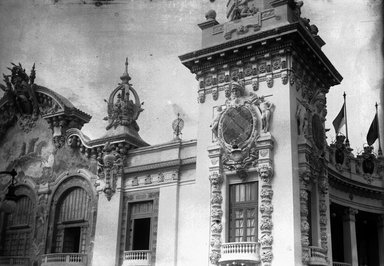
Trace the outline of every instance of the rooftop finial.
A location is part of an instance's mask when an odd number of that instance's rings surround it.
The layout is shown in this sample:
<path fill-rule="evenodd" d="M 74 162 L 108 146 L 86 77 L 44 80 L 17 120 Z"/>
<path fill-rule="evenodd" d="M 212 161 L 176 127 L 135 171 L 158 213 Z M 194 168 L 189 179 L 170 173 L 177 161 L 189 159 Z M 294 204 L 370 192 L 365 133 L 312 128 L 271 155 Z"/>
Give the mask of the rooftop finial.
<path fill-rule="evenodd" d="M 127 56 L 125 63 L 125 71 L 121 77 L 119 78 L 123 81 L 122 83 L 128 84 L 128 81 L 132 79 L 131 78 L 128 73 L 128 58 Z"/>
<path fill-rule="evenodd" d="M 174 140 L 181 140 L 180 136 L 182 135 L 181 131 L 184 127 L 184 122 L 180 117 L 180 112 L 179 114 L 178 112 L 177 117 L 172 123 L 172 127 L 174 131 L 174 136 L 175 134 Z"/>

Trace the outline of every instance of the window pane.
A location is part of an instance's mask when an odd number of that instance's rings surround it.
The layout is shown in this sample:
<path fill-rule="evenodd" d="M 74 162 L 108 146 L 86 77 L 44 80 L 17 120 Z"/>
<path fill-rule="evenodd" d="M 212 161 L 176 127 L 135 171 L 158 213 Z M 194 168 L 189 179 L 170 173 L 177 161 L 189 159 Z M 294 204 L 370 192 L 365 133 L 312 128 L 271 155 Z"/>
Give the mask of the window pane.
<path fill-rule="evenodd" d="M 258 196 L 257 185 L 256 181 L 251 183 L 246 183 L 231 185 L 230 188 L 230 204 L 229 241 L 234 242 L 242 242 L 244 241 L 253 242 L 257 241 L 257 202 Z"/>

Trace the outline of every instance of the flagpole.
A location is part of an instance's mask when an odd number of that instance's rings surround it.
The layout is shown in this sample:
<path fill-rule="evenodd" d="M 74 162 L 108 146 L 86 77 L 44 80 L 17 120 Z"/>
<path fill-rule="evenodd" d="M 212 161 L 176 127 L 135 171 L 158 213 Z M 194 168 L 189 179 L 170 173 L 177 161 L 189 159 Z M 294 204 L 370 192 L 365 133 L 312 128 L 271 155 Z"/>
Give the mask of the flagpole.
<path fill-rule="evenodd" d="M 346 135 L 346 146 L 349 147 L 348 129 L 347 120 L 346 104 L 346 95 L 345 90 L 343 95 L 344 99 L 344 115 L 345 119 Z"/>
<path fill-rule="evenodd" d="M 378 123 L 377 121 L 378 139 L 379 146 L 378 149 L 378 155 L 383 155 L 382 152 L 381 146 L 380 135 L 378 116 L 378 106 L 377 101 L 375 105 L 376 111 L 376 115 L 377 119 Z"/>

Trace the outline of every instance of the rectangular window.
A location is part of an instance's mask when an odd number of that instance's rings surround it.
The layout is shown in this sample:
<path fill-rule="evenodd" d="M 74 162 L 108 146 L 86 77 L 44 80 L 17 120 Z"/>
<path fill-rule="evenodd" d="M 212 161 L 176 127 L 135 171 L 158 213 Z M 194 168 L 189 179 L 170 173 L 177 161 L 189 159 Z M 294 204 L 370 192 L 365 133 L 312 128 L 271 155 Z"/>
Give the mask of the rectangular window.
<path fill-rule="evenodd" d="M 230 219 L 229 238 L 229 242 L 257 242 L 257 225 L 258 217 L 257 213 L 258 203 L 258 189 L 257 182 L 251 182 L 249 183 L 245 183 L 230 185 L 230 197 L 229 211 Z"/>
<path fill-rule="evenodd" d="M 148 201 L 144 202 L 140 202 L 129 204 L 129 216 L 127 228 L 128 228 L 129 232 L 127 235 L 126 246 L 126 250 L 151 250 L 151 230 L 153 211 L 153 201 Z"/>

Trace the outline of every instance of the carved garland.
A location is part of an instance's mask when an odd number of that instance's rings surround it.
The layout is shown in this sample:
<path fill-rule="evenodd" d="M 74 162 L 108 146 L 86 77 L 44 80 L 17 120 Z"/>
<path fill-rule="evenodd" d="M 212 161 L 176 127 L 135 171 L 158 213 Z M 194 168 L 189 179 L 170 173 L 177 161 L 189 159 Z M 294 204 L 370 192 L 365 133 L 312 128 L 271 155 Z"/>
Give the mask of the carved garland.
<path fill-rule="evenodd" d="M 261 226 L 260 224 L 261 236 L 260 240 L 261 248 L 261 260 L 264 266 L 270 266 L 272 261 L 273 255 L 272 248 L 273 238 L 272 231 L 273 225 L 272 220 L 273 204 L 272 206 L 273 191 L 271 183 L 272 182 L 273 170 L 271 163 L 263 163 L 258 165 L 257 170 L 259 174 L 260 178 L 261 186 L 261 204 L 259 208 L 261 215 Z"/>

